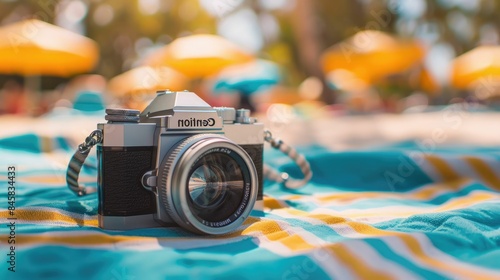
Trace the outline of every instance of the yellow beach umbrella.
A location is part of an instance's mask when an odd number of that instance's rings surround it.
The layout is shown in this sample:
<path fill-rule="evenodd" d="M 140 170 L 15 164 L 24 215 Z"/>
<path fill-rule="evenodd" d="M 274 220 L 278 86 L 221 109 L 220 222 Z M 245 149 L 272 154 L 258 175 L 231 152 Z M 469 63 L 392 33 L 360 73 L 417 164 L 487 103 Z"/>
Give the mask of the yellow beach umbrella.
<path fill-rule="evenodd" d="M 168 66 L 182 73 L 190 78 L 198 78 L 210 76 L 217 73 L 226 67 L 232 65 L 247 62 L 253 59 L 253 56 L 242 49 L 233 43 L 219 36 L 206 34 L 201 34 L 178 38 L 168 45 L 154 53 L 146 60 L 145 64 L 151 66 Z"/>
<path fill-rule="evenodd" d="M 128 95 L 154 93 L 159 90 L 169 89 L 175 91 L 179 91 L 187 89 L 188 79 L 182 74 L 177 71 L 167 67 L 153 67 L 143 66 L 132 69 L 113 78 L 109 82 L 108 87 L 108 91 L 113 93 L 116 96 L 123 96 Z"/>
<path fill-rule="evenodd" d="M 379 31 L 373 31 L 369 30 L 360 32 L 342 42 L 333 46 L 324 52 L 321 59 L 322 66 L 325 73 L 329 73 L 333 71 L 341 69 L 353 73 L 359 78 L 369 83 L 374 82 L 381 78 L 408 70 L 422 60 L 424 56 L 424 49 L 422 45 L 416 41 L 412 40 L 404 40 Z"/>
<path fill-rule="evenodd" d="M 490 80 L 493 79 L 500 79 L 500 46 L 481 46 L 465 53 L 453 60 L 451 77 L 450 81 L 453 86 L 457 88 L 466 89 L 474 85 L 483 78 Z"/>
<path fill-rule="evenodd" d="M 0 27 L 0 73 L 11 74 L 18 74 L 26 76 L 33 75 L 49 75 L 65 77 L 92 70 L 98 61 L 99 53 L 97 44 L 90 39 L 57 26 L 35 19 L 31 19 L 14 23 L 6 26 Z"/>

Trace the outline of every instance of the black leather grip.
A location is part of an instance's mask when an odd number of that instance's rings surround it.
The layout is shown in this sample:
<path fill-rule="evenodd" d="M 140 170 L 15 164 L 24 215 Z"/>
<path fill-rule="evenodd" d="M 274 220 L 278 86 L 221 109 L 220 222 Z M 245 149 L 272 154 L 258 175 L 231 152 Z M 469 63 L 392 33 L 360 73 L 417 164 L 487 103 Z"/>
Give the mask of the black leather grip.
<path fill-rule="evenodd" d="M 98 186 L 99 202 L 99 214 L 106 216 L 124 216 L 150 214 L 156 212 L 156 204 L 154 194 L 146 189 L 142 186 L 141 179 L 144 173 L 152 169 L 153 147 L 106 147 L 98 146 L 99 170 Z"/>
<path fill-rule="evenodd" d="M 257 172 L 258 178 L 258 191 L 257 200 L 262 200 L 263 198 L 263 148 L 263 144 L 257 144 L 253 145 L 240 145 L 249 155 L 254 163 Z"/>

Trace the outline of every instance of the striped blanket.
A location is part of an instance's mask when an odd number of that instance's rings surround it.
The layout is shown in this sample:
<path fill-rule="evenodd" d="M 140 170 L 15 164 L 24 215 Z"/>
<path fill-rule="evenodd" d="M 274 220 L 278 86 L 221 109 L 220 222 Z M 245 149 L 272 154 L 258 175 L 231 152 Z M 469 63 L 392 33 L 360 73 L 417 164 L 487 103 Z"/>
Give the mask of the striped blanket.
<path fill-rule="evenodd" d="M 314 172 L 314 178 L 305 188 L 291 192 L 272 182 L 265 182 L 265 211 L 257 211 L 234 233 L 221 237 L 199 236 L 177 228 L 160 228 L 123 231 L 106 231 L 97 227 L 97 195 L 93 194 L 80 198 L 71 193 L 65 185 L 66 165 L 76 145 L 66 135 L 27 132 L 0 138 L 0 243 L 0 279 L 265 279 L 432 279 L 500 279 L 500 148 L 435 148 L 431 154 L 412 141 L 377 148 L 340 152 L 313 145 L 300 148 L 308 157 Z M 296 176 L 300 174 L 297 167 L 276 151 L 266 150 L 264 161 Z M 94 154 L 80 177 L 82 182 L 96 182 L 96 159 Z M 8 186 L 15 185 L 15 205 L 9 203 Z M 16 206 L 12 216 L 9 206 Z"/>

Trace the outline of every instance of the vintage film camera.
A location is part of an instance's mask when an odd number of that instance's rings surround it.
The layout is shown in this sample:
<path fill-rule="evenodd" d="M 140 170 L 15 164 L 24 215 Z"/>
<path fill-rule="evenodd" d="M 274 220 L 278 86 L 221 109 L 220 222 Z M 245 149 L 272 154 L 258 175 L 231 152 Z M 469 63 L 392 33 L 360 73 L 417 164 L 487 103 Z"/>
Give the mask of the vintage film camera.
<path fill-rule="evenodd" d="M 213 108 L 192 92 L 180 92 L 160 91 L 146 109 L 141 113 L 135 110 L 108 109 L 106 117 L 107 123 L 99 123 L 98 127 L 102 132 L 102 142 L 97 145 L 98 165 L 99 227 L 106 229 L 116 229 L 121 230 L 138 228 L 179 225 L 192 232 L 204 234 L 224 234 L 233 231 L 239 227 L 255 207 L 261 208 L 263 184 L 262 177 L 264 129 L 262 124 L 249 117 L 249 111 L 244 109 L 236 110 L 232 108 Z"/>

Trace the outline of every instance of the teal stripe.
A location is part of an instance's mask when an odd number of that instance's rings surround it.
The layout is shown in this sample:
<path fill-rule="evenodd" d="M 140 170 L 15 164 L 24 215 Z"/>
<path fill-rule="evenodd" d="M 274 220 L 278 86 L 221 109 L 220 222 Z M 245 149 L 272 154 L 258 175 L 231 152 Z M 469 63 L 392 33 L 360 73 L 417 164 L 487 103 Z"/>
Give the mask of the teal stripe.
<path fill-rule="evenodd" d="M 59 189 L 52 189 L 47 189 L 16 190 L 17 196 L 16 203 L 16 207 L 20 208 L 25 207 L 49 207 L 82 214 L 94 215 L 97 214 L 98 201 L 97 194 L 92 194 L 83 198 L 78 198 L 67 190 L 62 191 Z M 6 199 L 0 199 L 0 205 L 5 207 L 0 207 L 0 209 L 6 209 L 7 203 Z M 1 191 L 0 193 L 4 198 L 6 193 Z M 29 198 L 35 196 L 39 198 L 35 200 Z"/>
<path fill-rule="evenodd" d="M 428 184 L 433 182 L 404 152 L 398 151 L 374 152 L 349 152 L 340 153 L 324 152 L 309 156 L 308 159 L 314 172 L 312 180 L 313 183 L 295 193 L 305 195 L 323 193 L 330 193 L 336 189 L 347 191 L 406 191 L 415 189 L 419 186 Z M 287 163 L 281 169 L 294 177 L 300 177 L 301 173 L 299 167 L 292 163 Z M 266 192 L 274 196 L 278 196 L 290 194 L 290 191 L 285 190 L 274 184 L 267 188 Z M 275 161 L 281 163 L 280 159 Z"/>

